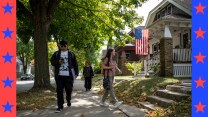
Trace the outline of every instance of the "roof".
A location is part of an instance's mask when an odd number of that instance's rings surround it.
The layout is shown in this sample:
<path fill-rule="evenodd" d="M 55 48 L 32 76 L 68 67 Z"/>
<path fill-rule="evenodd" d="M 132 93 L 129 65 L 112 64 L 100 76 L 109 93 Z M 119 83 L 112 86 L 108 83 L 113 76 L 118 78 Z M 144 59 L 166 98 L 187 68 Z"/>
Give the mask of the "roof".
<path fill-rule="evenodd" d="M 145 28 L 146 28 L 153 23 L 154 18 L 156 14 L 158 11 L 159 10 L 162 8 L 163 8 L 169 4 L 170 3 L 172 4 L 186 13 L 190 15 L 191 15 L 191 0 L 164 0 L 161 2 L 154 8 L 149 12 L 145 26 Z"/>
<path fill-rule="evenodd" d="M 191 5 L 192 1 L 193 0 L 171 0 L 173 1 L 185 8 L 189 10 L 190 12 L 191 10 L 192 3 Z"/>
<path fill-rule="evenodd" d="M 165 21 L 168 22 L 184 22 L 188 23 L 191 22 L 191 19 L 183 16 L 175 15 L 168 15 L 166 16 L 165 16 L 150 24 L 150 26 L 149 24 L 147 28 L 154 26 L 154 25 L 159 23 L 160 21 L 160 23 Z"/>
<path fill-rule="evenodd" d="M 166 19 L 179 20 L 189 20 L 191 19 L 184 16 L 176 15 L 168 15 L 161 18 L 162 19 Z"/>

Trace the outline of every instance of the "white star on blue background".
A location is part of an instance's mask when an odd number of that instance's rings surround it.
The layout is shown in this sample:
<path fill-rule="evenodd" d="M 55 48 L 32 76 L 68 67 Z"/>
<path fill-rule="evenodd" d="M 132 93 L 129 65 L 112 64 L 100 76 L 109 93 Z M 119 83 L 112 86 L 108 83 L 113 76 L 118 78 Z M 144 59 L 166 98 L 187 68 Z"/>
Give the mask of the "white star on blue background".
<path fill-rule="evenodd" d="M 11 35 L 14 31 L 12 31 L 7 27 L 8 28 L 4 31 L 2 31 L 4 34 L 4 39 L 7 37 L 12 38 Z"/>
<path fill-rule="evenodd" d="M 8 76 L 6 80 L 2 80 L 3 83 L 4 81 L 4 88 L 8 86 L 12 88 L 11 83 L 15 80 L 10 80 Z"/>
<path fill-rule="evenodd" d="M 12 63 L 11 58 L 15 57 L 14 56 L 10 56 L 8 52 L 7 52 L 5 56 L 1 56 L 5 59 L 4 62 L 4 63 L 8 62 Z"/>
<path fill-rule="evenodd" d="M 12 112 L 11 107 L 12 109 L 13 105 L 10 105 L 8 101 L 7 101 L 6 105 L 2 105 L 4 108 L 4 112 L 8 111 Z"/>
<path fill-rule="evenodd" d="M 1 7 L 4 8 L 4 13 L 5 15 L 8 11 L 11 15 L 12 14 L 11 10 L 13 7 L 14 6 L 10 6 L 7 2 L 6 6 Z"/>

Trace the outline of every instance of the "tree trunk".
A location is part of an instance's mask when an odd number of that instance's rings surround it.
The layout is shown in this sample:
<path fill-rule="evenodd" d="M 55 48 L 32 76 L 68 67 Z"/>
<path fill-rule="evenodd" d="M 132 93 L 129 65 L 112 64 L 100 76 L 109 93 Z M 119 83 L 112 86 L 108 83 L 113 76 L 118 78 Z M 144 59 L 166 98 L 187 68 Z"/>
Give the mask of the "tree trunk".
<path fill-rule="evenodd" d="M 52 87 L 50 83 L 49 69 L 48 56 L 47 35 L 49 24 L 50 24 L 48 20 L 47 22 L 47 0 L 40 1 L 33 5 L 36 7 L 35 11 L 33 12 L 34 28 L 34 48 L 35 54 L 34 52 L 35 62 L 35 76 L 34 85 L 32 89 L 32 90 L 43 89 L 51 89 Z"/>
<path fill-rule="evenodd" d="M 26 73 L 27 68 L 25 64 L 25 56 L 23 52 L 22 55 L 20 58 L 21 62 L 22 60 L 23 70 L 23 74 L 27 74 Z"/>

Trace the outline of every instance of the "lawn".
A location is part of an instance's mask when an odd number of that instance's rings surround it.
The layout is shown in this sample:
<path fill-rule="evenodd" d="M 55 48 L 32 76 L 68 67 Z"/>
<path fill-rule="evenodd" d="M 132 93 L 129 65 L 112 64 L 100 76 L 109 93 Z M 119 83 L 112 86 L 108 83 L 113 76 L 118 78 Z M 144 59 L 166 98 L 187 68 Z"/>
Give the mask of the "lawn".
<path fill-rule="evenodd" d="M 159 77 L 157 78 L 139 78 L 135 80 L 124 80 L 114 85 L 116 95 L 118 99 L 124 101 L 126 104 L 139 107 L 140 106 L 136 103 L 139 101 L 146 101 L 148 95 L 150 95 L 154 94 L 157 90 L 158 89 L 166 89 L 164 88 L 168 85 L 180 83 L 181 78 L 165 78 Z M 190 115 L 191 113 L 191 99 L 179 103 L 169 108 L 150 112 L 149 115 L 154 116 L 160 116 L 162 117 L 163 115 L 160 114 L 164 113 L 162 114 L 166 113 L 166 117 L 168 113 L 169 115 L 170 113 L 174 115 L 180 113 L 180 115 Z M 93 86 L 102 88 L 102 80 L 98 80 L 97 82 L 93 82 L 94 85 Z M 122 78 L 129 78 L 129 76 L 125 76 Z M 103 92 L 103 90 L 102 90 L 98 93 L 102 94 Z M 120 78 L 121 79 L 119 75 L 118 78 Z"/>

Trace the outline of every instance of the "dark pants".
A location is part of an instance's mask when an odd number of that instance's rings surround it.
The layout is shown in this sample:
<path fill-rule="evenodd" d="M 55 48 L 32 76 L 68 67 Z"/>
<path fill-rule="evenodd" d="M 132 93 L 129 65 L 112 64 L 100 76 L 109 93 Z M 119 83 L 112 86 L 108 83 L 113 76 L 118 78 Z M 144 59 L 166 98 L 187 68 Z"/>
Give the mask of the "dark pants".
<path fill-rule="evenodd" d="M 86 90 L 90 90 L 91 89 L 91 85 L 92 79 L 91 77 L 85 77 L 85 86 Z"/>
<path fill-rule="evenodd" d="M 71 96 L 73 88 L 73 83 L 74 81 L 72 77 L 66 76 L 57 76 L 59 77 L 54 80 L 56 80 L 56 84 L 57 98 L 57 103 L 59 108 L 63 108 L 64 100 L 63 94 L 63 90 L 65 87 L 66 97 L 67 103 L 72 103 L 70 102 L 71 100 Z"/>

